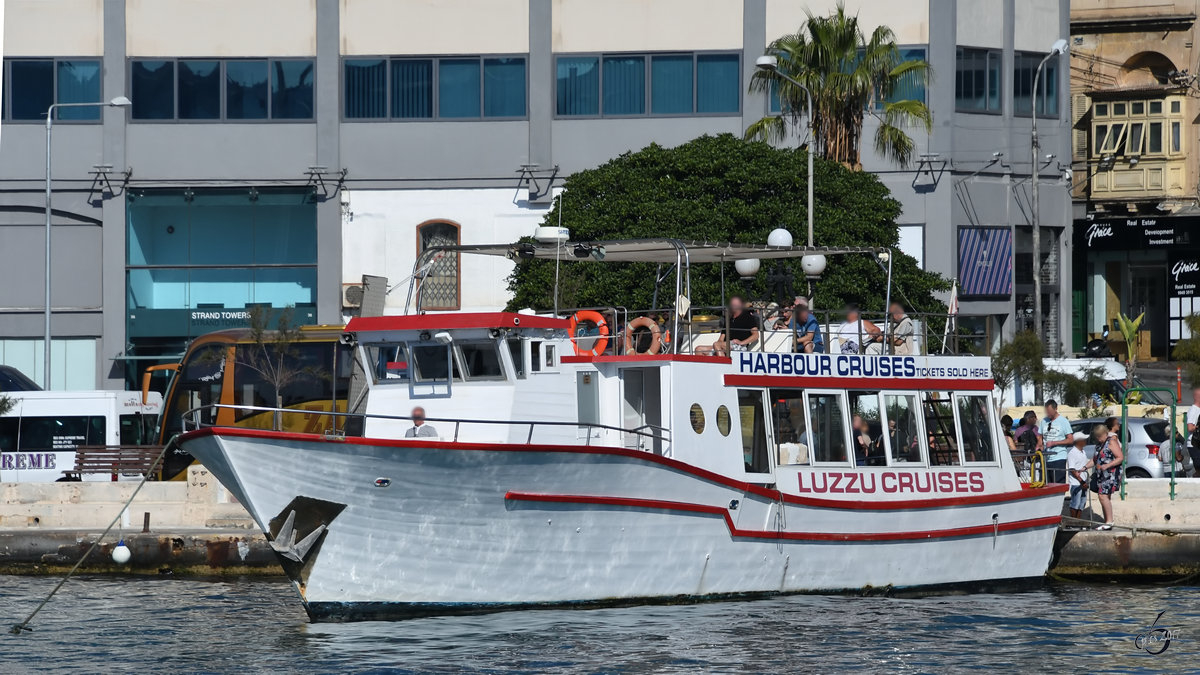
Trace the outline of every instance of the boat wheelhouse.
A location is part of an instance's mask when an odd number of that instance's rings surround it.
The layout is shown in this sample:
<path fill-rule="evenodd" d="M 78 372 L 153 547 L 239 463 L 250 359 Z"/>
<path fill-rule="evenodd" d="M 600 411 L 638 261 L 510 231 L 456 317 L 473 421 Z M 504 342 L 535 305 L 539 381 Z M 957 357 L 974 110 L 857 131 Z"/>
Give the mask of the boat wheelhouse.
<path fill-rule="evenodd" d="M 347 407 L 324 433 L 215 426 L 210 405 L 190 413 L 179 444 L 202 461 L 247 508 L 268 536 L 314 620 L 368 619 L 531 606 L 691 599 L 737 595 L 979 585 L 1042 577 L 1047 568 L 1062 505 L 1063 486 L 1034 487 L 1021 483 L 998 426 L 989 360 L 972 356 L 805 354 L 760 349 L 725 356 L 696 353 L 705 341 L 686 306 L 686 261 L 803 253 L 806 249 L 711 246 L 673 242 L 666 250 L 676 257 L 676 306 L 656 315 L 677 337 L 670 349 L 639 353 L 614 333 L 611 350 L 596 350 L 596 337 L 581 345 L 568 318 L 520 313 L 460 313 L 354 318 L 342 338 L 357 354 Z M 656 255 L 646 243 L 608 242 L 605 260 Z M 474 251 L 524 255 L 531 244 Z M 417 430 L 412 414 L 419 406 L 427 419 Z M 560 254 L 535 246 L 533 256 Z"/>

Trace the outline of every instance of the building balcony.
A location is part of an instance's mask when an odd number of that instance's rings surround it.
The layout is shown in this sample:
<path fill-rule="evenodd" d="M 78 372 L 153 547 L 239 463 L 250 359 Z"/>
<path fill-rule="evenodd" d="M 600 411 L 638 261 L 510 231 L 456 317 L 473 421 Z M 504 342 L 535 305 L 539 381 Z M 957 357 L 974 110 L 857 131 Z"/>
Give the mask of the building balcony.
<path fill-rule="evenodd" d="M 1184 157 L 1168 158 L 1145 158 L 1120 162 L 1110 170 L 1097 172 L 1091 179 L 1091 197 L 1095 200 L 1143 200 L 1167 198 L 1182 198 L 1187 196 L 1186 180 L 1187 162 Z"/>

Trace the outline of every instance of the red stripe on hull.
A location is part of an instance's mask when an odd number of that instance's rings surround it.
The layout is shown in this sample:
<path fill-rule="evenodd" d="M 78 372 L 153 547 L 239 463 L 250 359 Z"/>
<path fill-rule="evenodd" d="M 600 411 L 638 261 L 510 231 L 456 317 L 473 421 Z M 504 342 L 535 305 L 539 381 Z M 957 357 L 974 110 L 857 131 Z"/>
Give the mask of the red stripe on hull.
<path fill-rule="evenodd" d="M 551 503 L 582 504 L 604 506 L 613 506 L 705 514 L 723 517 L 732 537 L 740 538 L 775 539 L 810 541 L 860 541 L 865 542 L 918 540 L 975 536 L 1004 532 L 1051 527 L 1057 527 L 1061 520 L 1060 516 L 1037 518 L 1006 523 L 923 531 L 870 533 L 789 532 L 739 529 L 732 520 L 727 509 L 722 507 L 690 503 L 633 498 L 510 492 L 505 495 L 505 500 Z"/>
<path fill-rule="evenodd" d="M 952 391 L 992 391 L 994 383 L 990 380 L 941 379 L 925 378 L 868 378 L 789 376 L 729 374 L 724 376 L 725 386 L 823 388 L 843 389 L 852 384 L 854 389 L 881 390 L 929 390 Z"/>
<path fill-rule="evenodd" d="M 369 446 L 447 450 L 500 452 L 529 452 L 591 454 L 618 456 L 660 465 L 717 484 L 740 490 L 772 500 L 818 508 L 858 510 L 917 510 L 942 508 L 946 507 L 1011 502 L 1063 494 L 1068 486 L 1059 484 L 1038 488 L 1027 488 L 1011 492 L 953 497 L 906 500 L 877 501 L 839 500 L 805 497 L 784 493 L 734 479 L 672 459 L 637 450 L 599 446 L 570 446 L 451 442 L 422 439 L 380 439 L 353 437 L 331 441 L 322 435 L 272 431 L 237 427 L 219 427 L 188 432 L 180 437 L 181 443 L 204 436 L 221 436 L 338 444 L 351 443 Z"/>

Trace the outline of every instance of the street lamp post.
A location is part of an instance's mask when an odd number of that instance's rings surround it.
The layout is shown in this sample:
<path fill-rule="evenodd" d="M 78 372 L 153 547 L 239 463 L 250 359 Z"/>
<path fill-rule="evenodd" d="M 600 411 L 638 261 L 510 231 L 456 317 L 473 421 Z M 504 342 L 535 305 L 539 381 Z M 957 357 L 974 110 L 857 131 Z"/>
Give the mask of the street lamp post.
<path fill-rule="evenodd" d="M 1042 300 L 1040 258 L 1039 176 L 1039 144 L 1037 128 L 1037 106 L 1038 84 L 1041 71 L 1049 60 L 1067 52 L 1069 43 L 1064 39 L 1059 39 L 1052 46 L 1050 51 L 1039 64 L 1034 74 L 1031 104 L 1031 156 L 1032 214 L 1031 218 L 1032 232 L 1034 299 L 1034 331 L 1040 343 L 1044 344 L 1042 310 Z M 1042 385 L 1035 382 L 1035 397 L 1039 403 L 1043 401 Z"/>
<path fill-rule="evenodd" d="M 44 355 L 44 365 L 42 386 L 45 390 L 50 390 L 51 356 L 51 225 L 52 203 L 51 181 L 52 153 L 52 127 L 55 111 L 60 108 L 79 107 L 125 107 L 131 105 L 130 99 L 124 96 L 119 96 L 106 102 L 64 103 L 55 103 L 48 107 L 46 117 L 46 170 L 45 193 L 45 266 L 44 341 L 43 347 Z"/>
<path fill-rule="evenodd" d="M 806 125 L 809 137 L 809 144 L 807 162 L 808 177 L 807 194 L 807 247 L 813 247 L 813 196 L 814 192 L 813 157 L 813 138 L 812 131 L 813 109 L 811 93 L 806 86 L 793 78 L 779 71 L 777 57 L 772 55 L 763 55 L 756 60 L 756 67 L 761 70 L 768 71 L 802 89 L 807 97 L 807 108 Z"/>

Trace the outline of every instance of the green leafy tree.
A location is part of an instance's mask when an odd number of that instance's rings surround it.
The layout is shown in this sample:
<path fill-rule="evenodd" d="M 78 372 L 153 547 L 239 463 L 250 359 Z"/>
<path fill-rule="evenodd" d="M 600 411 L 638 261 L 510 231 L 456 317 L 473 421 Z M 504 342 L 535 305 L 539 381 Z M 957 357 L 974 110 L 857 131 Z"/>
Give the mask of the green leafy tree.
<path fill-rule="evenodd" d="M 807 15 L 807 19 L 795 34 L 781 36 L 768 46 L 767 53 L 778 57 L 778 71 L 756 71 L 750 82 L 750 91 L 767 92 L 776 87 L 783 113 L 762 118 L 748 127 L 746 137 L 778 142 L 786 137 L 789 127 L 802 128 L 809 103 L 803 90 L 780 76 L 780 72 L 805 85 L 812 95 L 813 146 L 820 156 L 859 169 L 864 118 L 870 114 L 878 120 L 874 138 L 875 151 L 905 167 L 911 161 L 916 144 L 903 127 L 920 125 L 928 132 L 932 126 L 932 114 L 923 101 L 900 96 L 930 81 L 933 72 L 925 60 L 903 58 L 891 29 L 881 25 L 865 35 L 857 17 L 848 15 L 840 1 L 834 13 L 826 16 Z"/>
<path fill-rule="evenodd" d="M 15 401 L 6 395 L 0 394 L 0 415 L 4 415 L 11 411 L 15 406 Z"/>
<path fill-rule="evenodd" d="M 638 238 L 656 238 L 764 244 L 770 231 L 781 226 L 801 240 L 806 229 L 807 158 L 804 151 L 774 148 L 763 142 L 746 142 L 730 134 L 702 137 L 671 149 L 655 145 L 620 156 L 596 168 L 578 172 L 567 179 L 561 199 L 545 218 L 545 225 L 557 225 L 560 214 L 574 241 Z M 900 205 L 874 175 L 849 170 L 835 162 L 819 160 L 815 163 L 815 243 L 826 246 L 897 247 Z M 651 308 L 655 280 L 654 264 L 599 264 L 589 261 L 567 261 L 561 265 L 560 307 L 609 306 Z M 831 256 L 823 276 L 814 286 L 817 310 L 840 309 L 844 302 L 856 302 L 870 312 L 883 312 L 887 277 L 870 255 Z M 914 258 L 898 250 L 893 261 L 893 298 L 920 312 L 945 312 L 945 307 L 933 294 L 950 288 L 944 278 L 921 269 Z M 545 310 L 554 307 L 555 260 L 520 261 L 508 280 L 512 298 L 509 307 Z M 720 265 L 693 265 L 691 300 L 694 306 L 720 305 Z M 763 297 L 766 293 L 766 276 L 774 261 L 764 261 L 763 270 L 747 286 L 740 281 L 731 263 L 724 266 L 727 292 Z M 783 261 L 795 276 L 797 295 L 806 291 L 799 258 Z M 673 280 L 668 279 L 669 289 L 659 296 L 659 307 L 672 305 Z"/>
<path fill-rule="evenodd" d="M 1043 380 L 1045 371 L 1043 359 L 1043 344 L 1031 330 L 1015 334 L 1012 340 L 1000 346 L 992 355 L 991 366 L 993 377 L 997 385 L 1003 390 L 1013 386 L 1018 380 L 1032 383 Z"/>

